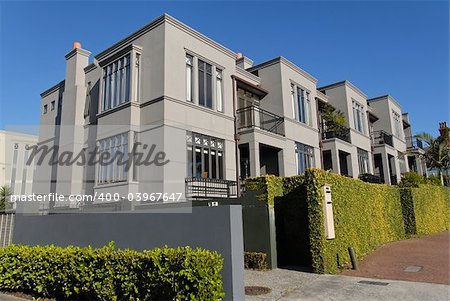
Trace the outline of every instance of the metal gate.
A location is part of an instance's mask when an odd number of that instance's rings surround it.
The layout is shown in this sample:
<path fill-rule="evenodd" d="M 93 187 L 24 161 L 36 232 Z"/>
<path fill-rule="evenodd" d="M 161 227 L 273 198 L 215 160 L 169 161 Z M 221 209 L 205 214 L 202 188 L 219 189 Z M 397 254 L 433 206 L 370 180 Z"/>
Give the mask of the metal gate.
<path fill-rule="evenodd" d="M 4 247 L 10 245 L 12 241 L 13 230 L 14 224 L 15 214 L 13 213 L 0 213 L 0 247 Z"/>

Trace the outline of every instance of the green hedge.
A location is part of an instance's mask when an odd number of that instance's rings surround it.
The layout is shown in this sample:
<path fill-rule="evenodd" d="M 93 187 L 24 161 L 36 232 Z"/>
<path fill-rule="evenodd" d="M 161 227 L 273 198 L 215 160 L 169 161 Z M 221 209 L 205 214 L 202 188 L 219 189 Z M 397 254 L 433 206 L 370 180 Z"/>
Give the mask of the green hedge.
<path fill-rule="evenodd" d="M 257 199 L 268 204 L 268 205 L 273 206 L 274 204 L 274 199 L 279 196 L 283 195 L 283 178 L 272 175 L 265 175 L 258 177 L 250 178 L 246 179 L 245 184 L 246 190 L 251 191 L 258 191 Z"/>
<path fill-rule="evenodd" d="M 341 266 L 349 262 L 348 247 L 353 246 L 358 258 L 362 258 L 384 243 L 404 238 L 405 234 L 399 189 L 393 186 L 365 183 L 359 180 L 345 177 L 318 169 L 311 169 L 306 172 L 307 198 L 309 214 L 312 266 L 315 271 L 321 273 L 336 273 Z M 323 196 L 322 187 L 326 184 L 331 185 L 336 239 L 326 241 L 323 220 Z"/>
<path fill-rule="evenodd" d="M 53 246 L 39 246 L 33 247 L 18 245 L 13 245 L 0 249 L 0 291 L 22 292 L 37 297 L 44 297 L 69 300 L 220 300 L 224 296 L 220 272 L 222 268 L 223 260 L 219 254 L 198 248 L 182 247 L 174 249 L 165 247 L 141 252 L 130 250 L 118 250 L 112 244 L 99 248 L 83 248 L 71 246 L 64 248 Z"/>
<path fill-rule="evenodd" d="M 416 234 L 421 235 L 430 234 L 450 229 L 450 189 L 446 187 L 439 187 L 432 185 L 420 185 L 420 188 L 411 188 L 411 193 L 413 204 L 416 228 Z"/>

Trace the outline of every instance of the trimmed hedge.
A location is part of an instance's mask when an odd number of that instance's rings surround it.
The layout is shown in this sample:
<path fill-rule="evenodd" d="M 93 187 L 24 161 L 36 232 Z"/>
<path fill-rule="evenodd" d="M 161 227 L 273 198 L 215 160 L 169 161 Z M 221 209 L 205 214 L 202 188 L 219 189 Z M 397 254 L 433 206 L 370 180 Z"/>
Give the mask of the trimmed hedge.
<path fill-rule="evenodd" d="M 439 187 L 432 185 L 420 185 L 419 188 L 411 188 L 411 194 L 412 198 L 416 229 L 416 234 L 421 235 L 430 234 L 450 229 L 450 189 L 446 187 Z"/>
<path fill-rule="evenodd" d="M 63 248 L 54 246 L 40 246 L 32 247 L 20 245 L 13 245 L 0 249 L 0 291 L 20 292 L 39 297 L 76 300 L 221 300 L 224 295 L 222 287 L 222 279 L 220 273 L 222 268 L 223 260 L 217 252 L 211 252 L 200 248 L 180 247 L 175 249 L 166 247 L 140 252 L 129 250 L 117 250 L 110 244 L 101 248 L 84 248 L 72 246 Z"/>
<path fill-rule="evenodd" d="M 363 257 L 385 243 L 404 238 L 404 227 L 399 189 L 393 186 L 365 183 L 359 180 L 345 177 L 318 169 L 311 169 L 306 171 L 307 199 L 309 211 L 311 249 L 312 253 L 312 266 L 315 271 L 321 273 L 335 273 L 346 263 L 350 262 L 348 251 L 349 245 L 354 248 L 358 258 Z M 322 187 L 326 184 L 331 185 L 336 239 L 326 241 L 323 220 L 323 196 Z"/>
<path fill-rule="evenodd" d="M 250 191 L 259 191 L 259 194 L 257 195 L 257 199 L 271 206 L 274 206 L 274 201 L 275 197 L 281 196 L 283 193 L 283 178 L 272 175 L 266 175 L 258 177 L 250 178 L 246 179 L 245 184 L 246 189 Z"/>
<path fill-rule="evenodd" d="M 246 187 L 259 192 L 256 198 L 270 205 L 274 205 L 275 211 L 278 259 L 281 265 L 311 264 L 312 270 L 318 273 L 335 273 L 349 264 L 348 247 L 353 247 L 359 260 L 385 243 L 407 238 L 413 235 L 426 235 L 450 229 L 450 188 L 433 185 L 419 184 L 414 174 L 402 183 L 403 187 L 366 183 L 360 180 L 345 177 L 318 169 L 308 169 L 304 176 L 280 178 L 273 176 L 264 176 L 247 180 Z M 323 211 L 323 194 L 322 187 L 326 184 L 331 185 L 336 239 L 326 240 L 325 235 Z M 417 184 L 418 188 L 413 187 Z"/>
<path fill-rule="evenodd" d="M 244 252 L 244 268 L 246 269 L 261 270 L 266 270 L 267 268 L 267 255 L 266 253 L 258 252 Z"/>

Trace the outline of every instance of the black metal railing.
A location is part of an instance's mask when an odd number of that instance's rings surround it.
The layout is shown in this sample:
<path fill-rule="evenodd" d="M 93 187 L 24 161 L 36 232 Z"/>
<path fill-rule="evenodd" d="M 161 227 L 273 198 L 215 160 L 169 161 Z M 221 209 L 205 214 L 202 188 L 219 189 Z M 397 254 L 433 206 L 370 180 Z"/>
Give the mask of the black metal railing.
<path fill-rule="evenodd" d="M 237 185 L 235 181 L 225 180 L 220 179 L 202 178 L 185 178 L 186 192 L 186 199 L 207 199 L 224 198 L 228 198 L 237 197 Z"/>
<path fill-rule="evenodd" d="M 406 137 L 407 146 L 408 148 L 417 149 L 424 149 L 423 145 L 423 141 L 421 139 L 414 137 Z"/>
<path fill-rule="evenodd" d="M 380 176 L 366 173 L 365 174 L 361 174 L 359 175 L 359 179 L 365 182 L 371 183 L 375 183 L 379 184 L 381 183 L 381 179 Z"/>
<path fill-rule="evenodd" d="M 260 108 L 260 107 L 254 105 L 243 108 L 236 110 L 238 130 L 240 131 L 248 129 L 257 128 L 280 135 L 284 136 L 284 118 L 280 116 Z"/>
<path fill-rule="evenodd" d="M 323 140 L 336 138 L 347 142 L 351 143 L 350 132 L 350 128 L 337 124 L 333 122 L 325 121 L 323 121 L 321 125 L 322 137 Z"/>
<path fill-rule="evenodd" d="M 388 145 L 393 146 L 393 135 L 387 133 L 387 132 L 380 130 L 378 131 L 374 131 L 372 135 L 372 140 L 374 145 L 383 145 L 387 144 Z"/>

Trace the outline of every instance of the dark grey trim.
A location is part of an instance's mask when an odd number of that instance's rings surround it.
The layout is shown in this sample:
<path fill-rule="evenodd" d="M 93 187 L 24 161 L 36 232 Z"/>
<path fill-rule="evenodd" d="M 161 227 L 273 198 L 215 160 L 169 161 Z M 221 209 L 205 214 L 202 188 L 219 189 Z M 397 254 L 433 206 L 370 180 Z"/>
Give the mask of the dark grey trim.
<path fill-rule="evenodd" d="M 289 67 L 296 72 L 306 77 L 315 83 L 317 83 L 317 79 L 284 57 L 283 56 L 279 56 L 279 57 L 273 59 L 262 63 L 248 69 L 246 71 L 251 72 L 266 68 L 273 65 L 278 63 L 282 63 Z"/>
<path fill-rule="evenodd" d="M 171 16 L 165 13 L 148 24 L 135 32 L 131 34 L 95 56 L 96 59 L 100 61 L 102 60 L 117 48 L 124 47 L 128 43 L 129 43 L 157 27 L 167 22 L 175 26 L 189 34 L 201 40 L 207 44 L 217 49 L 235 59 L 236 53 L 232 51 L 218 43 L 195 30 Z"/>
<path fill-rule="evenodd" d="M 91 64 L 84 68 L 84 72 L 86 73 L 90 73 L 88 72 L 95 70 L 97 67 L 98 66 L 93 63 L 91 63 Z"/>
<path fill-rule="evenodd" d="M 341 86 L 346 84 L 347 80 L 342 80 L 344 81 L 341 81 L 334 83 L 324 86 L 320 87 L 317 87 L 317 90 L 321 91 L 329 89 L 336 87 Z"/>
<path fill-rule="evenodd" d="M 62 80 L 62 81 L 58 83 L 50 88 L 41 93 L 40 95 L 42 98 L 47 96 L 51 93 L 55 91 L 56 91 L 62 87 L 60 86 L 64 86 L 65 82 L 65 80 Z"/>

